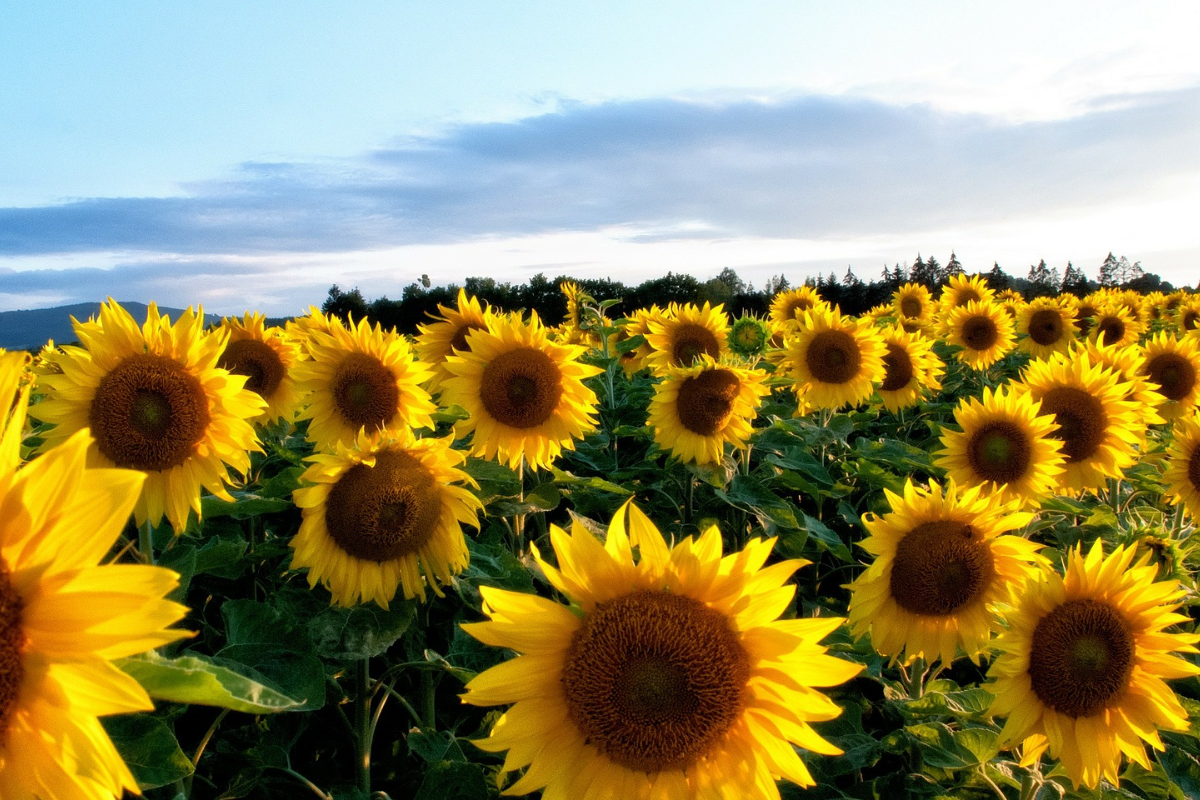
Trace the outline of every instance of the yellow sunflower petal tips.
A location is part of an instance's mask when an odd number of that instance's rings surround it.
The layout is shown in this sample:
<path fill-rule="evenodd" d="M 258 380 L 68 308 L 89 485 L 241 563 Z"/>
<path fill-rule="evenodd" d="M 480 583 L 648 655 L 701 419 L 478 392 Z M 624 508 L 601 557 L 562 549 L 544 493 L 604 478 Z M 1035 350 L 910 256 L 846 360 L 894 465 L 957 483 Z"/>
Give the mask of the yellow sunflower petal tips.
<path fill-rule="evenodd" d="M 231 318 L 223 321 L 223 326 L 228 332 L 228 341 L 218 361 L 218 365 L 234 374 L 246 376 L 246 388 L 260 396 L 267 403 L 256 422 L 271 423 L 281 419 L 290 422 L 296 414 L 302 397 L 295 384 L 293 370 L 302 358 L 299 346 L 279 328 L 265 326 L 265 314 L 247 311 L 242 319 Z"/>
<path fill-rule="evenodd" d="M 803 314 L 792 338 L 787 341 L 782 367 L 795 376 L 798 384 L 807 388 L 802 392 L 806 402 L 817 408 L 836 409 L 849 404 L 856 404 L 870 397 L 876 384 L 884 378 L 884 357 L 887 353 L 887 347 L 879 331 L 871 322 L 844 317 L 837 309 L 818 308 Z"/>
<path fill-rule="evenodd" d="M 777 620 L 795 592 L 786 582 L 802 561 L 761 569 L 774 541 L 753 541 L 743 551 L 722 557 L 719 533 L 714 528 L 697 540 L 688 537 L 669 549 L 661 534 L 629 503 L 617 513 L 603 545 L 581 526 L 569 534 L 555 527 L 551 538 L 559 566 L 544 564 L 547 577 L 574 604 L 570 606 L 533 596 L 483 587 L 485 622 L 463 625 L 468 633 L 487 644 L 516 650 L 519 656 L 479 674 L 467 686 L 464 702 L 484 706 L 512 704 L 478 746 L 490 752 L 507 751 L 503 771 L 525 770 L 505 794 L 526 794 L 543 788 L 545 798 L 619 797 L 705 798 L 709 797 L 778 798 L 778 776 L 806 787 L 814 781 L 793 746 L 828 755 L 842 752 L 815 733 L 810 723 L 835 718 L 842 710 L 815 688 L 841 684 L 858 674 L 862 666 L 830 657 L 818 642 L 843 622 L 837 618 Z"/>
<path fill-rule="evenodd" d="M 945 366 L 941 359 L 933 352 L 933 343 L 920 333 L 908 333 L 901 325 L 884 328 L 880 333 L 887 349 L 883 358 L 884 372 L 877 391 L 885 408 L 893 413 L 918 405 L 923 395 L 941 390 L 941 379 Z"/>
<path fill-rule="evenodd" d="M 167 627 L 182 618 L 188 609 L 163 598 L 177 586 L 178 576 L 167 569 L 138 565 L 99 566 L 120 534 L 138 497 L 146 475 L 130 470 L 84 468 L 90 435 L 83 430 L 18 470 L 11 435 L 24 426 L 24 403 L 0 410 L 0 790 L 5 798 L 59 797 L 113 799 L 139 788 L 98 720 L 100 716 L 153 709 L 153 704 L 138 682 L 112 665 L 110 659 L 133 655 L 189 635 Z M 0 398 L 17 395 L 21 355 L 0 355 Z"/>
<path fill-rule="evenodd" d="M 1167 495 L 1173 504 L 1182 504 L 1193 521 L 1200 521 L 1200 416 L 1194 415 L 1176 421 L 1173 430 L 1173 438 L 1168 451 L 1168 461 L 1162 477 L 1168 486 Z"/>
<path fill-rule="evenodd" d="M 523 459 L 532 468 L 549 467 L 564 448 L 573 450 L 574 442 L 596 428 L 597 395 L 582 382 L 603 369 L 580 362 L 586 347 L 554 343 L 535 314 L 528 322 L 516 315 L 495 318 L 491 330 L 472 330 L 468 335 L 469 349 L 447 358 L 446 369 L 455 376 L 443 382 L 443 403 L 461 405 L 470 416 L 458 426 L 460 436 L 473 432 L 472 454 L 517 467 Z"/>
<path fill-rule="evenodd" d="M 1164 680 L 1200 674 L 1200 668 L 1172 654 L 1179 652 L 1195 653 L 1199 635 L 1166 632 L 1165 628 L 1187 619 L 1175 612 L 1185 592 L 1179 585 L 1155 581 L 1156 567 L 1149 563 L 1150 554 L 1134 562 L 1135 547 L 1119 547 L 1106 557 L 1098 540 L 1085 556 L 1079 547 L 1070 553 L 1065 576 L 1047 570 L 1031 584 L 1007 616 L 1009 626 L 995 644 L 1000 653 L 990 668 L 988 690 L 995 696 L 990 712 L 1007 718 L 999 741 L 1002 748 L 1024 742 L 1031 762 L 1045 751 L 1059 760 L 1074 784 L 1094 788 L 1102 777 L 1116 786 L 1123 757 L 1149 769 L 1145 743 L 1159 750 L 1165 748 L 1155 729 L 1188 730 L 1188 715 Z"/>
<path fill-rule="evenodd" d="M 645 338 L 652 349 L 647 359 L 651 369 L 660 374 L 670 367 L 677 366 L 691 366 L 701 355 L 707 355 L 716 360 L 722 360 L 729 355 L 728 334 L 730 323 L 728 316 L 723 310 L 723 305 L 712 306 L 706 301 L 702 308 L 690 303 L 679 306 L 674 304 L 661 316 L 648 318 Z"/>
<path fill-rule="evenodd" d="M 465 568 L 470 559 L 461 525 L 477 526 L 481 502 L 462 484 L 474 485 L 470 477 L 460 469 L 466 456 L 450 448 L 448 439 L 416 439 L 407 427 L 372 436 L 363 431 L 352 446 L 337 445 L 333 453 L 310 456 L 311 465 L 301 478 L 312 485 L 295 490 L 294 501 L 302 510 L 301 527 L 292 541 L 292 568 L 307 568 L 310 587 L 322 583 L 330 590 L 334 603 L 344 606 L 371 601 L 386 609 L 399 588 L 407 599 L 426 597 L 426 587 L 441 597 L 440 587 Z"/>
<path fill-rule="evenodd" d="M 455 309 L 438 304 L 438 309 L 442 316 L 427 324 L 418 326 L 419 333 L 415 349 L 420 360 L 431 368 L 432 376 L 426 386 L 431 393 L 439 391 L 442 383 L 454 376 L 445 366 L 446 359 L 457 351 L 469 350 L 467 335 L 471 330 L 487 330 L 495 313 L 486 304 L 482 305 L 476 297 L 467 295 L 464 289 L 460 288 Z"/>
<path fill-rule="evenodd" d="M 1161 332 L 1146 342 L 1143 358 L 1139 372 L 1153 391 L 1162 396 L 1157 409 L 1166 419 L 1176 419 L 1194 413 L 1200 400 L 1200 338 L 1189 336 L 1179 339 L 1173 335 Z"/>
<path fill-rule="evenodd" d="M 158 524 L 165 515 L 177 533 L 185 530 L 190 510 L 199 515 L 201 487 L 225 499 L 229 466 L 243 474 L 250 468 L 248 451 L 260 449 L 251 422 L 267 406 L 260 396 L 245 388 L 246 376 L 235 375 L 217 366 L 228 332 L 203 333 L 203 314 L 187 309 L 174 324 L 151 303 L 146 322 L 139 326 L 124 308 L 111 299 L 101 306 L 99 319 L 74 325 L 83 347 L 67 347 L 57 360 L 63 374 L 42 376 L 41 383 L 47 390 L 47 398 L 31 407 L 30 415 L 55 425 L 46 433 L 47 447 L 56 445 L 80 429 L 90 428 L 93 436 L 88 463 L 140 470 L 147 477 L 133 514 L 138 523 Z"/>
<path fill-rule="evenodd" d="M 1016 343 L 1014 323 L 1011 316 L 995 303 L 973 301 L 961 306 L 955 307 L 948 312 L 946 341 L 961 348 L 955 355 L 960 362 L 975 370 L 983 370 L 995 363 L 1012 351 Z"/>
<path fill-rule="evenodd" d="M 887 492 L 892 511 L 881 517 L 863 517 L 870 536 L 860 545 L 876 558 L 850 586 L 849 622 L 858 638 L 870 632 L 874 649 L 897 660 L 920 656 L 949 665 L 960 650 L 977 662 L 999 624 L 995 606 L 1009 601 L 1013 593 L 1047 561 L 1036 552 L 1041 546 L 1009 533 L 1026 525 L 1033 515 L 996 502 L 978 486 L 960 489 L 950 480 L 944 488 L 932 481 L 927 491 L 907 482 L 902 496 Z"/>

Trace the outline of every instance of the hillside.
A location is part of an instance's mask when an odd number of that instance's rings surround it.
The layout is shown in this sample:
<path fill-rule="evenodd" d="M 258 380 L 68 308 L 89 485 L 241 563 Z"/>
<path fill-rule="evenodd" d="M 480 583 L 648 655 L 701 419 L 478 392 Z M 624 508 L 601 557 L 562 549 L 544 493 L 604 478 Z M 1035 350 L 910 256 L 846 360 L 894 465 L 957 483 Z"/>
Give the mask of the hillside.
<path fill-rule="evenodd" d="M 49 308 L 0 312 L 0 347 L 11 350 L 24 349 L 39 349 L 51 338 L 57 343 L 69 343 L 77 340 L 71 325 L 71 316 L 84 321 L 90 316 L 98 314 L 100 302 L 75 304 Z M 135 302 L 122 302 L 122 306 L 137 320 L 144 320 L 147 308 L 146 304 Z M 167 314 L 173 319 L 182 313 L 181 309 L 159 307 L 161 312 Z M 210 324 L 221 320 L 218 315 L 206 314 L 206 322 Z"/>

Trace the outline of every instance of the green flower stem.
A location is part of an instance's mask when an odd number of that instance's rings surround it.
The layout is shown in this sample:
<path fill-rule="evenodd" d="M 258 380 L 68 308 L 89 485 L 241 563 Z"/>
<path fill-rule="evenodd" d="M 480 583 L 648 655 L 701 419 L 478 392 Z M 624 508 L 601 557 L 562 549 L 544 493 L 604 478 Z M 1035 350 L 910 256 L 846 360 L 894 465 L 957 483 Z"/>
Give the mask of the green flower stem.
<path fill-rule="evenodd" d="M 332 796 L 321 790 L 318 786 L 301 774 L 288 767 L 279 767 L 272 765 L 265 765 L 269 768 L 276 769 L 289 775 L 306 786 L 310 791 L 323 800 L 333 800 Z"/>
<path fill-rule="evenodd" d="M 1023 778 L 1020 793 L 1020 800 L 1037 800 L 1043 786 L 1043 783 L 1039 776 L 1035 777 L 1033 773 L 1026 773 Z"/>
<path fill-rule="evenodd" d="M 356 665 L 357 691 L 355 715 L 357 752 L 356 767 L 357 786 L 362 792 L 369 795 L 371 791 L 370 761 L 373 729 L 372 725 L 371 702 L 373 694 L 370 690 L 370 672 L 369 657 L 358 661 Z"/>
<path fill-rule="evenodd" d="M 152 539 L 153 529 L 152 524 L 148 520 L 139 526 L 139 550 L 142 557 L 145 562 L 152 565 L 155 564 Z"/>
<path fill-rule="evenodd" d="M 910 699 L 919 699 L 923 697 L 927 665 L 924 657 L 917 657 L 906 671 L 904 665 L 900 666 L 902 682 Z"/>

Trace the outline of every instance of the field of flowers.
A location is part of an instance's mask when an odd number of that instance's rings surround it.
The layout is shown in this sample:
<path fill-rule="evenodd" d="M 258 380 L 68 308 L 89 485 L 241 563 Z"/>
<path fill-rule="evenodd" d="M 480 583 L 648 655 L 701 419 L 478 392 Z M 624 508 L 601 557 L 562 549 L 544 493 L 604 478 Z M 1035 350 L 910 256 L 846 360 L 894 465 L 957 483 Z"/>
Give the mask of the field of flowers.
<path fill-rule="evenodd" d="M 778 294 L 768 319 L 730 319 L 719 305 L 632 309 L 594 301 L 567 282 L 568 318 L 554 327 L 530 314 L 498 312 L 463 294 L 412 338 L 317 311 L 273 329 L 256 313 L 205 330 L 202 313 L 135 320 L 113 300 L 75 327 L 79 344 L 0 356 L 0 799 L 122 797 L 479 800 L 505 793 L 571 800 L 639 798 L 1187 798 L 1200 796 L 1200 666 L 1194 537 L 1200 506 L 1200 296 L 1104 291 L 1029 300 L 957 275 L 936 295 L 913 283 L 861 318 L 847 317 L 808 287 Z"/>

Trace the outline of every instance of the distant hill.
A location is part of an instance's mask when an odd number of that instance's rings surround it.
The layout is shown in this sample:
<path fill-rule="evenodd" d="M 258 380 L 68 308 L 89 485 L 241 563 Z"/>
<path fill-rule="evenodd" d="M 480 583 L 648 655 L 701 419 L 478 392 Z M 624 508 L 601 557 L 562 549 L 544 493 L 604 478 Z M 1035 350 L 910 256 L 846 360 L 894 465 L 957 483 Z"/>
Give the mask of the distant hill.
<path fill-rule="evenodd" d="M 82 321 L 99 313 L 100 303 L 94 302 L 40 309 L 0 312 L 0 347 L 11 350 L 39 350 L 50 338 L 61 344 L 73 342 L 77 339 L 71 324 L 72 316 Z M 145 319 L 147 308 L 146 304 L 135 302 L 121 302 L 122 306 L 137 320 L 141 321 Z M 182 309 L 160 307 L 159 311 L 174 319 L 183 313 Z M 205 314 L 206 324 L 217 322 L 222 318 L 218 315 Z"/>

